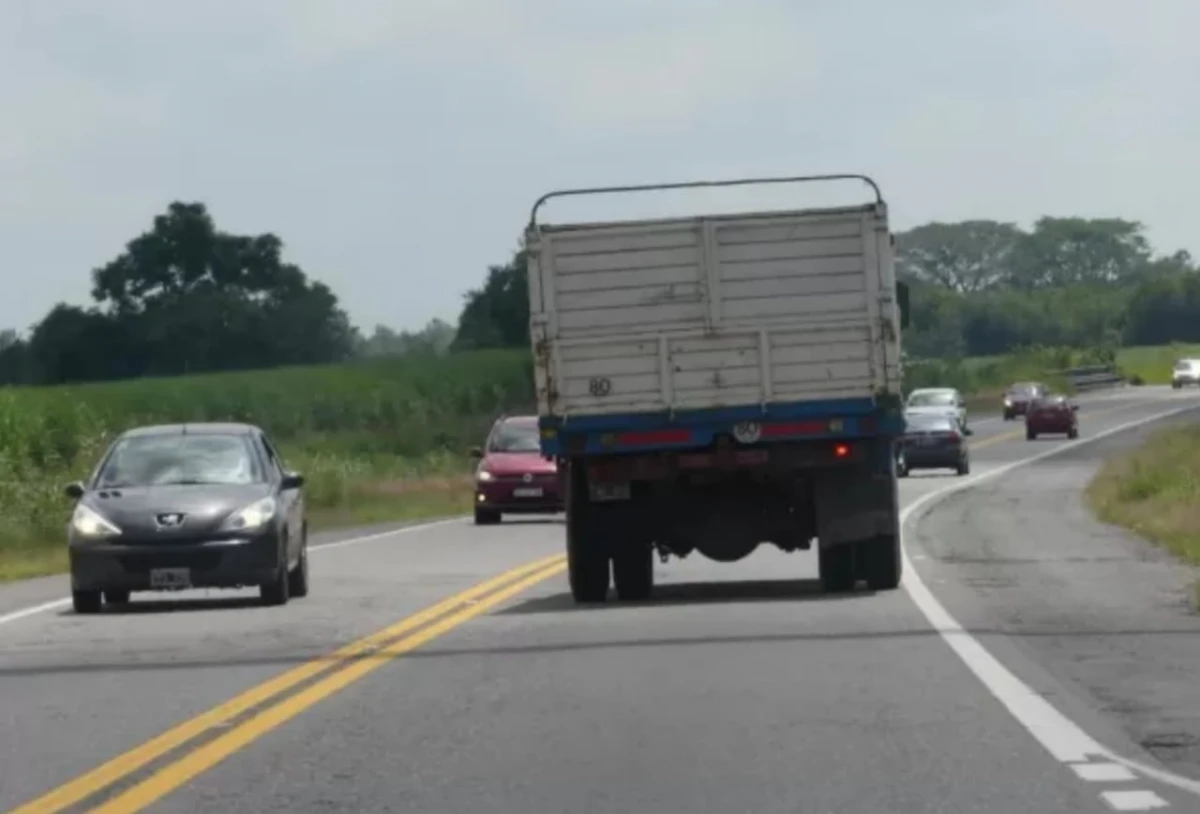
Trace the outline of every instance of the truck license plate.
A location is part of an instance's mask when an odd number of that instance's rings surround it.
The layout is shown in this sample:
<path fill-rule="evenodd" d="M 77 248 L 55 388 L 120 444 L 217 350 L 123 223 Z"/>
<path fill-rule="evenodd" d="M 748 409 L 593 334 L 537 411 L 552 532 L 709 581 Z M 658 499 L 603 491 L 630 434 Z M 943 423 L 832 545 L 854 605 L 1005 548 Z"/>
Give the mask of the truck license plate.
<path fill-rule="evenodd" d="M 189 568 L 164 568 L 150 570 L 150 584 L 152 588 L 173 589 L 182 589 L 190 587 L 191 583 Z"/>
<path fill-rule="evenodd" d="M 513 492 L 514 496 L 527 498 L 542 497 L 544 493 L 543 489 L 539 487 L 534 487 L 532 488 L 515 488 Z"/>

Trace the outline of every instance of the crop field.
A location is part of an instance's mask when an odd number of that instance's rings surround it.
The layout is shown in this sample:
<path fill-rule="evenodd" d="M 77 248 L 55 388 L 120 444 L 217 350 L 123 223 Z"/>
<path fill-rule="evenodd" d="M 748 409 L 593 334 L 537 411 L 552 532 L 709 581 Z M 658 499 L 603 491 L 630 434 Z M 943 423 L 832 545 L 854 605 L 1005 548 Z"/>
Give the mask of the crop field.
<path fill-rule="evenodd" d="M 497 414 L 530 410 L 533 392 L 527 352 L 490 351 L 439 357 L 416 357 L 340 366 L 295 368 L 75 386 L 0 389 L 0 580 L 60 570 L 65 563 L 64 531 L 71 506 L 61 490 L 68 481 L 86 478 L 114 434 L 140 424 L 211 420 L 245 421 L 263 426 L 277 441 L 288 466 L 305 474 L 314 526 L 357 524 L 463 512 L 470 508 L 470 462 L 465 452 L 479 443 Z"/>

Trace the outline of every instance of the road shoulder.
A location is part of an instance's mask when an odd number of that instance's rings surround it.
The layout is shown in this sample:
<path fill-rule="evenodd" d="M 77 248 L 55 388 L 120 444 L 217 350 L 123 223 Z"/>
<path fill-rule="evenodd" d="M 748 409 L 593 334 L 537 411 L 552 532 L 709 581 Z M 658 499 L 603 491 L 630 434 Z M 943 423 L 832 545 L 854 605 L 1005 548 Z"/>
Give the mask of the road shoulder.
<path fill-rule="evenodd" d="M 1196 420 L 1191 418 L 1156 422 L 1096 442 L 1075 447 L 948 498 L 929 511 L 909 540 L 923 577 L 952 612 L 1020 676 L 1089 723 L 1089 730 L 1122 752 L 1117 736 L 1181 774 L 1200 778 L 1200 687 L 1194 678 L 1200 671 L 1200 617 L 1190 609 L 1190 587 L 1196 573 L 1159 548 L 1121 529 L 1097 522 L 1084 502 L 1083 489 L 1106 457 L 1134 448 L 1150 433 L 1173 421 Z"/>

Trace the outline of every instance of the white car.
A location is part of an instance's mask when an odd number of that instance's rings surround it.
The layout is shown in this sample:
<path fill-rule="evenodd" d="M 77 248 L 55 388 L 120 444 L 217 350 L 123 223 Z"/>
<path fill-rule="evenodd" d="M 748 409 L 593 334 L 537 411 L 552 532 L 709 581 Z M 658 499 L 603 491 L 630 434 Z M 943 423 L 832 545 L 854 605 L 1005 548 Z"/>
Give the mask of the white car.
<path fill-rule="evenodd" d="M 964 435 L 972 434 L 967 425 L 967 411 L 964 399 L 959 391 L 953 388 L 924 388 L 911 391 L 905 405 L 905 412 L 909 415 L 947 415 L 955 417 Z"/>
<path fill-rule="evenodd" d="M 1172 375 L 1172 388 L 1179 389 L 1186 385 L 1200 385 L 1200 359 L 1181 359 L 1175 363 Z"/>

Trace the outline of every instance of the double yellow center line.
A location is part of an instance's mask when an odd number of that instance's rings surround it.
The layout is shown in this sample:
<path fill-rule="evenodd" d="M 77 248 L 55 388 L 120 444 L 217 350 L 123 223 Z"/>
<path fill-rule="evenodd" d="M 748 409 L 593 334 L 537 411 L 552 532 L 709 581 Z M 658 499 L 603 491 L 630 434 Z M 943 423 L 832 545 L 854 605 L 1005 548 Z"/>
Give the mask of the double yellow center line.
<path fill-rule="evenodd" d="M 14 810 L 9 814 L 56 814 L 104 791 L 161 758 L 207 734 L 223 728 L 223 733 L 205 742 L 91 810 L 105 814 L 126 814 L 142 810 L 274 729 L 392 660 L 446 633 L 565 569 L 564 555 L 555 555 L 516 568 L 461 592 L 377 632 L 273 678 L 224 703 L 181 724 L 32 801 Z M 279 697 L 324 673 L 328 674 L 287 697 Z M 233 722 L 273 700 L 272 704 L 237 723 Z"/>

